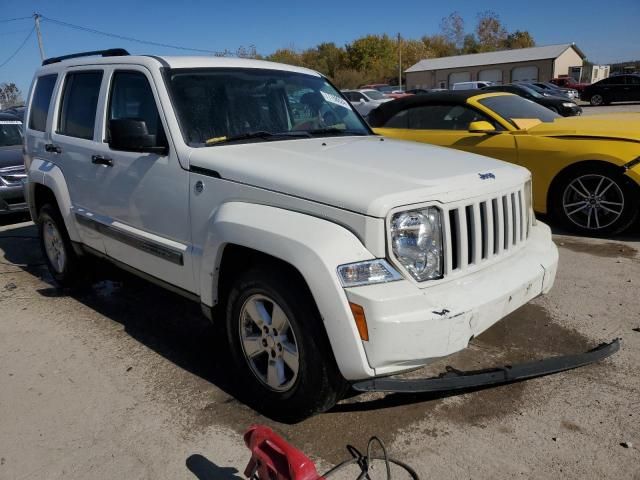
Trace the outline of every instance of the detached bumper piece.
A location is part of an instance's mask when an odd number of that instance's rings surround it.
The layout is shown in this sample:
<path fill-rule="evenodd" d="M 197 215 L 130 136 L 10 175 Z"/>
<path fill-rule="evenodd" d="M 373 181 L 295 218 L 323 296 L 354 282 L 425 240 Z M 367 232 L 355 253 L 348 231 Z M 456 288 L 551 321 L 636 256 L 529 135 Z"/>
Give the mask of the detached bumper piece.
<path fill-rule="evenodd" d="M 541 360 L 514 365 L 471 371 L 461 371 L 448 367 L 446 372 L 437 377 L 422 379 L 406 379 L 390 377 L 376 378 L 356 382 L 351 386 L 356 390 L 362 392 L 424 393 L 441 392 L 501 384 L 548 375 L 581 367 L 609 357 L 620 349 L 620 341 L 616 339 L 609 343 L 604 343 L 585 353 L 552 357 Z"/>

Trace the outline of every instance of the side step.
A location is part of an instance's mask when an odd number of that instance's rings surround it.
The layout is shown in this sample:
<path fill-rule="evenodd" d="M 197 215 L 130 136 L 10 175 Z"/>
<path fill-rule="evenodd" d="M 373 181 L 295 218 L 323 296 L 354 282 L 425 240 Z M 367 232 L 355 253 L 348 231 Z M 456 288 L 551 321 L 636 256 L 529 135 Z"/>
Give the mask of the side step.
<path fill-rule="evenodd" d="M 362 392 L 426 393 L 431 392 L 439 392 L 502 384 L 548 375 L 584 366 L 602 360 L 616 353 L 620 348 L 619 338 L 609 343 L 604 343 L 589 351 L 584 353 L 552 357 L 536 361 L 472 371 L 460 371 L 447 366 L 447 371 L 436 377 L 417 379 L 407 379 L 391 377 L 375 378 L 356 382 L 351 386 L 356 390 Z"/>

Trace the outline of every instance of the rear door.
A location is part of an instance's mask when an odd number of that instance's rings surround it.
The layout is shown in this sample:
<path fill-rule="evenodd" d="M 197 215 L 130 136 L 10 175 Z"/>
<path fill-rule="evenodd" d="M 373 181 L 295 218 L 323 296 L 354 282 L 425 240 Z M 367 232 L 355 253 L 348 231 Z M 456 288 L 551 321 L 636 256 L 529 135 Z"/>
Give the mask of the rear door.
<path fill-rule="evenodd" d="M 400 112 L 390 119 L 384 128 L 376 128 L 376 132 L 393 137 L 433 144 L 471 152 L 515 163 L 517 162 L 517 153 L 513 135 L 487 116 L 467 105 L 439 104 L 431 104 L 417 107 Z M 496 127 L 496 133 L 472 133 L 468 131 L 470 123 L 477 121 L 486 121 Z"/>
<path fill-rule="evenodd" d="M 95 152 L 96 144 L 96 117 L 104 75 L 104 70 L 97 68 L 77 68 L 68 70 L 63 79 L 62 87 L 54 113 L 54 119 L 51 137 L 52 142 L 49 149 L 52 153 L 51 161 L 60 166 L 65 177 L 78 230 L 84 244 L 100 252 L 105 251 L 101 233 L 85 220 L 96 215 L 100 208 L 100 200 L 97 193 L 102 181 L 101 173 L 92 162 L 92 156 Z"/>
<path fill-rule="evenodd" d="M 627 101 L 640 101 L 640 76 L 635 75 L 631 75 L 627 77 L 626 83 L 626 87 L 628 87 L 628 94 Z"/>

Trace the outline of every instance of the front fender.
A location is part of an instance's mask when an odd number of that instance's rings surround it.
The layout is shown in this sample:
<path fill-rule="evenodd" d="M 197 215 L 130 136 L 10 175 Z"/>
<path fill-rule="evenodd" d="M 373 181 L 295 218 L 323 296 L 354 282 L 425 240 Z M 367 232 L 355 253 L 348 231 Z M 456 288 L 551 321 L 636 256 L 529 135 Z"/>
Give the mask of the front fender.
<path fill-rule="evenodd" d="M 297 269 L 306 281 L 318 308 L 339 368 L 343 376 L 349 380 L 368 377 L 374 374 L 367 361 L 365 353 L 343 289 L 337 277 L 336 269 L 338 265 L 375 258 L 351 232 L 332 222 L 311 216 L 275 207 L 241 202 L 229 202 L 217 209 L 212 215 L 202 254 L 202 267 L 200 271 L 201 302 L 212 307 L 218 302 L 217 295 L 218 273 L 225 245 L 234 244 L 259 251 L 285 261 Z"/>

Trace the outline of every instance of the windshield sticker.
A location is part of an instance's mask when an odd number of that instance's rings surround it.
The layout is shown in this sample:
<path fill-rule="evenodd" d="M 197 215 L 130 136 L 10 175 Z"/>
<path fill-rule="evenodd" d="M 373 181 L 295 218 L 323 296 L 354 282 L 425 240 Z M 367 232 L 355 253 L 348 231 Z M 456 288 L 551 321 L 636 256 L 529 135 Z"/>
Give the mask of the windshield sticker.
<path fill-rule="evenodd" d="M 319 91 L 325 100 L 329 102 L 340 106 L 347 109 L 351 110 L 351 108 L 348 102 L 340 97 L 336 95 L 330 94 L 323 91 Z"/>
<path fill-rule="evenodd" d="M 20 121 L 4 121 L 0 120 L 0 125 L 4 125 L 15 124 L 20 125 L 23 123 Z"/>

